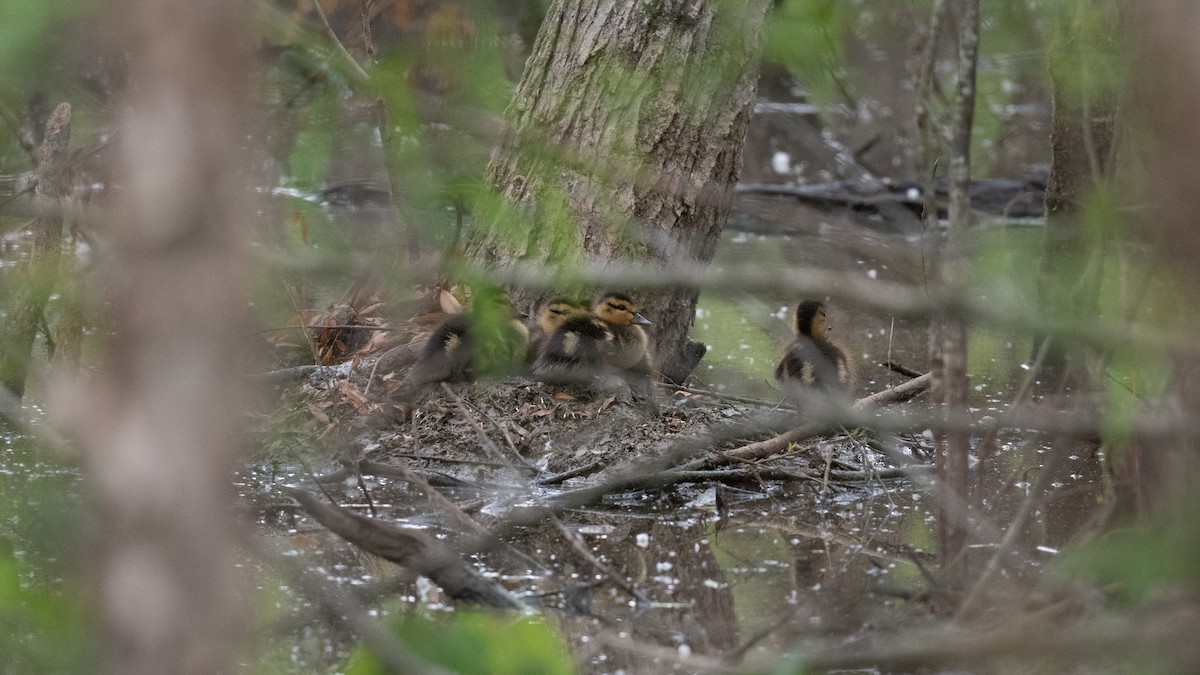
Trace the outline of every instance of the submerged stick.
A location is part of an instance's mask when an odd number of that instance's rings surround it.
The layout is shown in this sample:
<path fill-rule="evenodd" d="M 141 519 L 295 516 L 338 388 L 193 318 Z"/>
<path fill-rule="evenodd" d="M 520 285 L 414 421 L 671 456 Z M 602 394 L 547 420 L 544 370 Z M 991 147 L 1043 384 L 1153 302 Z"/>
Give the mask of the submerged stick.
<path fill-rule="evenodd" d="M 361 516 L 338 506 L 321 500 L 306 490 L 286 486 L 281 489 L 300 503 L 303 508 L 321 524 L 339 536 L 367 552 L 377 555 L 432 580 L 452 598 L 466 602 L 506 610 L 521 610 L 524 604 L 502 587 L 479 574 L 445 546 L 417 531 L 388 524 Z"/>
<path fill-rule="evenodd" d="M 710 466 L 728 463 L 734 460 L 749 460 L 760 459 L 785 450 L 793 444 L 828 431 L 833 425 L 822 422 L 814 422 L 788 431 L 766 440 L 753 443 L 722 453 L 720 457 L 709 460 L 706 464 Z M 852 406 L 858 410 L 869 406 L 907 401 L 928 389 L 933 375 L 927 373 L 912 380 L 881 391 L 859 400 Z"/>

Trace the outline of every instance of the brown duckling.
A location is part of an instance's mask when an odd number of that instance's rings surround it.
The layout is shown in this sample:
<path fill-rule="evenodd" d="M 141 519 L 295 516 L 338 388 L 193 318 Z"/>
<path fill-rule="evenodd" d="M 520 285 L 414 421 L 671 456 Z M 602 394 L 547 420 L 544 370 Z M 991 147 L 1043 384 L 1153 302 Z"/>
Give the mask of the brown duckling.
<path fill-rule="evenodd" d="M 775 380 L 786 387 L 800 385 L 827 392 L 847 392 L 851 385 L 852 373 L 848 356 L 843 348 L 826 337 L 829 327 L 824 303 L 814 300 L 804 300 L 797 306 L 792 325 L 795 338 L 787 348 L 775 371 Z"/>
<path fill-rule="evenodd" d="M 607 323 L 590 312 L 584 310 L 571 313 L 542 341 L 532 366 L 532 372 L 539 379 L 546 382 L 583 382 L 600 373 L 606 366 L 606 362 L 612 353 L 614 345 L 614 333 Z"/>
<path fill-rule="evenodd" d="M 593 309 L 593 314 L 604 322 L 613 335 L 611 347 L 603 362 L 607 368 L 618 372 L 633 392 L 641 397 L 652 410 L 657 411 L 655 392 L 653 357 L 649 343 L 649 338 L 642 326 L 652 323 L 639 313 L 631 297 L 622 293 L 610 292 L 603 296 Z"/>
<path fill-rule="evenodd" d="M 409 388 L 435 382 L 473 379 L 479 375 L 511 372 L 524 360 L 528 342 L 528 330 L 521 320 L 525 316 L 516 310 L 508 293 L 492 290 L 478 293 L 469 312 L 451 317 L 435 330 L 424 348 L 420 357 L 404 381 Z"/>
<path fill-rule="evenodd" d="M 588 307 L 583 302 L 560 296 L 551 299 L 543 307 L 530 331 L 529 351 L 530 359 L 535 358 L 540 354 L 547 339 L 572 316 L 589 313 Z"/>
<path fill-rule="evenodd" d="M 605 295 L 593 308 L 593 314 L 607 324 L 613 335 L 613 343 L 611 351 L 605 359 L 605 365 L 617 370 L 633 370 L 650 375 L 652 358 L 647 334 L 641 326 L 652 323 L 639 313 L 631 297 L 625 294 L 612 292 Z"/>

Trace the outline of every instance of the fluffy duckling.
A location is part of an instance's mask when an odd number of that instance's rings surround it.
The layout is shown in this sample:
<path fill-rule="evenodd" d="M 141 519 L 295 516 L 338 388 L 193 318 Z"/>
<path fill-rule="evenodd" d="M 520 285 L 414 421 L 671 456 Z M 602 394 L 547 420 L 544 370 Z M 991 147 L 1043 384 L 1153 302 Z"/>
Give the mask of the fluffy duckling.
<path fill-rule="evenodd" d="M 641 326 L 652 323 L 639 313 L 631 297 L 622 293 L 607 293 L 593 308 L 593 314 L 607 324 L 613 335 L 613 345 L 604 363 L 615 370 L 633 370 L 649 374 L 651 370 L 651 357 L 648 335 Z"/>
<path fill-rule="evenodd" d="M 613 335 L 613 340 L 608 353 L 604 359 L 604 366 L 619 373 L 634 393 L 642 397 L 651 410 L 657 411 L 654 379 L 653 358 L 649 343 L 649 338 L 642 326 L 652 323 L 639 313 L 631 297 L 622 293 L 605 294 L 593 309 L 593 314 L 604 322 Z"/>
<path fill-rule="evenodd" d="M 431 336 L 417 362 L 409 372 L 405 382 L 410 388 L 434 382 L 471 379 L 481 374 L 498 373 L 512 370 L 514 365 L 522 362 L 527 351 L 528 330 L 521 320 L 525 316 L 516 310 L 508 294 L 502 291 L 483 291 L 478 294 L 472 303 L 471 311 L 452 317 L 439 326 Z"/>
<path fill-rule="evenodd" d="M 847 392 L 850 386 L 852 377 L 848 355 L 844 349 L 826 337 L 829 327 L 824 303 L 814 300 L 804 300 L 797 306 L 792 327 L 796 337 L 786 350 L 775 370 L 775 379 L 782 385 L 801 385 L 827 392 Z"/>
<path fill-rule="evenodd" d="M 589 313 L 588 307 L 583 303 L 561 296 L 550 299 L 544 306 L 530 332 L 529 351 L 531 358 L 535 358 L 540 354 L 547 339 L 572 316 Z"/>
<path fill-rule="evenodd" d="M 608 324 L 590 312 L 584 310 L 571 313 L 549 334 L 539 347 L 532 369 L 533 374 L 539 379 L 546 382 L 577 382 L 586 381 L 603 370 L 614 346 L 614 333 Z"/>

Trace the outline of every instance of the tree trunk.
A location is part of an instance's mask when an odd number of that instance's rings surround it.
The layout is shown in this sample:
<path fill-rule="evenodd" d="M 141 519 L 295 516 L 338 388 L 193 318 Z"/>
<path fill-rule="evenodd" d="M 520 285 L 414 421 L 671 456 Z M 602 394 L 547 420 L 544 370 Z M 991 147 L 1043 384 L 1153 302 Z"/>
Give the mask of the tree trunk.
<path fill-rule="evenodd" d="M 466 247 L 468 258 L 500 268 L 517 261 L 546 264 L 568 270 L 577 263 L 629 260 L 692 264 L 710 262 L 726 218 L 740 170 L 742 148 L 756 94 L 756 68 L 767 1 L 641 0 L 617 3 L 592 0 L 556 0 L 544 20 L 521 83 L 507 114 L 509 125 L 487 168 L 486 181 L 502 195 L 497 208 L 481 208 Z M 652 334 L 661 369 L 675 380 L 679 374 L 699 292 L 692 287 L 635 291 L 640 306 L 654 322 Z M 518 300 L 537 299 L 518 292 Z"/>
<path fill-rule="evenodd" d="M 969 192 L 972 125 L 975 105 L 976 68 L 980 35 L 980 0 L 966 0 L 957 13 L 958 31 L 957 83 L 950 124 L 948 232 L 944 250 L 938 261 L 940 281 L 952 297 L 961 297 L 967 292 L 968 230 L 971 225 L 971 205 Z M 964 554 L 968 540 L 970 477 L 968 463 L 971 436 L 963 428 L 950 428 L 937 432 L 935 452 L 939 482 L 939 548 L 944 580 L 951 589 L 960 589 L 965 573 Z M 961 316 L 936 316 L 931 338 L 931 362 L 933 378 L 933 397 L 949 418 L 960 418 L 968 412 L 969 378 L 967 368 L 968 329 Z M 942 7 L 939 2 L 934 8 L 936 20 Z"/>
<path fill-rule="evenodd" d="M 934 156 L 935 138 L 946 137 L 946 133 L 938 133 L 930 107 L 939 39 L 950 32 L 943 31 L 942 24 L 954 19 L 958 44 L 958 65 L 953 106 L 950 110 L 948 135 L 949 179 L 948 232 L 942 251 L 934 260 L 934 277 L 951 297 L 963 297 L 967 292 L 967 232 L 971 225 L 971 136 L 976 96 L 976 70 L 979 48 L 979 0 L 967 0 L 951 11 L 946 2 L 938 1 L 932 7 L 929 36 L 918 81 L 918 95 L 924 99 L 917 108 L 917 122 L 926 162 Z M 935 435 L 935 455 L 938 483 L 938 509 L 937 536 L 944 590 L 953 594 L 965 586 L 966 563 L 964 559 L 971 520 L 970 507 L 971 477 L 966 458 L 971 449 L 970 433 L 950 424 Z M 929 348 L 932 398 L 948 419 L 963 418 L 967 412 L 968 377 L 967 372 L 967 326 L 964 317 L 942 314 L 931 323 Z M 925 180 L 926 228 L 936 223 L 936 211 L 931 202 L 932 166 Z"/>
<path fill-rule="evenodd" d="M 1100 262 L 1104 252 L 1104 243 L 1084 227 L 1080 217 L 1080 207 L 1099 182 L 1109 176 L 1114 136 L 1114 108 L 1109 101 L 1080 99 L 1077 84 L 1065 81 L 1063 75 L 1052 71 L 1052 96 L 1051 163 L 1045 198 L 1046 236 L 1039 282 L 1039 299 L 1053 316 L 1082 318 L 1095 315 L 1100 278 Z M 1069 364 L 1070 348 L 1052 341 L 1045 359 L 1043 382 L 1056 389 L 1065 376 L 1067 389 L 1091 389 L 1085 381 L 1083 363 Z M 1058 38 L 1056 50 L 1079 49 L 1065 26 Z M 1041 340 L 1035 340 L 1033 351 L 1040 349 Z"/>
<path fill-rule="evenodd" d="M 46 122 L 40 153 L 35 201 L 38 212 L 31 226 L 33 237 L 31 250 L 25 267 L 27 274 L 21 289 L 14 295 L 0 344 L 0 387 L 7 389 L 18 399 L 24 395 L 29 363 L 38 326 L 42 323 L 43 311 L 56 282 L 61 251 L 63 213 L 71 185 L 69 161 L 69 145 L 71 126 L 71 105 L 62 102 Z"/>
<path fill-rule="evenodd" d="M 1086 228 L 1080 207 L 1096 188 L 1111 177 L 1114 150 L 1115 106 L 1108 96 L 1093 94 L 1081 95 L 1080 77 L 1090 59 L 1097 60 L 1090 46 L 1081 46 L 1075 27 L 1068 23 L 1060 26 L 1050 49 L 1051 61 L 1061 65 L 1050 70 L 1052 90 L 1051 164 L 1045 199 L 1046 223 L 1043 257 L 1038 280 L 1039 303 L 1043 314 L 1068 320 L 1082 320 L 1097 315 L 1103 261 L 1107 243 L 1097 227 Z M 1081 345 L 1035 336 L 1032 345 L 1033 357 L 1045 347 L 1038 388 L 1051 404 L 1061 409 L 1095 405 L 1099 387 L 1091 375 L 1099 364 L 1098 354 Z M 1059 439 L 1073 446 L 1067 453 L 1083 459 L 1069 470 L 1099 483 L 1102 472 L 1096 439 Z M 1056 507 L 1062 512 L 1090 513 L 1098 502 L 1093 490 L 1076 489 L 1056 497 Z M 1066 541 L 1086 519 L 1056 518 L 1046 525 L 1051 541 Z M 1079 63 L 1078 73 L 1064 73 L 1064 63 Z M 1099 12 L 1098 3 L 1081 5 L 1081 11 Z M 1122 23 L 1113 19 L 1111 27 L 1114 35 Z"/>

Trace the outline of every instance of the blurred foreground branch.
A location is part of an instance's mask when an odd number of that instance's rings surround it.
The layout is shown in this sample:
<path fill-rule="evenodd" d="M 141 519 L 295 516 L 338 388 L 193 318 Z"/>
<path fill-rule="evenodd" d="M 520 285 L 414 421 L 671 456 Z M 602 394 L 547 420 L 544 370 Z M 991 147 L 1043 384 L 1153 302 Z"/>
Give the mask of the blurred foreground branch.
<path fill-rule="evenodd" d="M 879 281 L 840 272 L 810 269 L 773 270 L 767 275 L 760 266 L 751 265 L 723 268 L 678 264 L 657 267 L 650 265 L 589 263 L 563 270 L 550 269 L 543 265 L 514 263 L 508 269 L 491 271 L 486 275 L 490 280 L 510 286 L 550 291 L 581 282 L 612 288 L 650 288 L 680 285 L 729 291 L 785 291 L 797 297 L 829 297 L 834 301 L 904 317 L 923 318 L 940 314 L 1020 333 L 1050 334 L 1085 345 L 1104 346 L 1127 345 L 1147 350 L 1166 351 L 1200 356 L 1200 347 L 1192 337 L 1131 325 L 1115 326 L 1103 317 L 1095 316 L 1079 320 L 1066 320 L 1034 311 L 1025 304 L 1009 303 L 1001 299 L 972 297 L 963 292 L 932 286 L 928 289 Z"/>
<path fill-rule="evenodd" d="M 81 448 L 94 505 L 87 568 L 99 619 L 103 670 L 131 674 L 172 673 L 214 674 L 235 672 L 247 633 L 249 603 L 239 573 L 230 473 L 242 450 L 246 382 L 240 351 L 230 346 L 230 337 L 250 333 L 244 261 L 252 216 L 245 145 L 255 89 L 254 45 L 245 4 L 232 0 L 195 3 L 182 0 L 140 0 L 131 5 L 114 3 L 99 15 L 113 19 L 96 30 L 127 58 L 126 88 L 123 93 L 114 182 L 123 186 L 104 218 L 109 249 L 104 261 L 104 302 L 112 332 L 104 345 L 103 363 L 89 382 L 58 383 L 56 404 Z"/>

